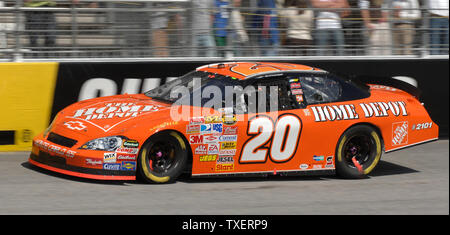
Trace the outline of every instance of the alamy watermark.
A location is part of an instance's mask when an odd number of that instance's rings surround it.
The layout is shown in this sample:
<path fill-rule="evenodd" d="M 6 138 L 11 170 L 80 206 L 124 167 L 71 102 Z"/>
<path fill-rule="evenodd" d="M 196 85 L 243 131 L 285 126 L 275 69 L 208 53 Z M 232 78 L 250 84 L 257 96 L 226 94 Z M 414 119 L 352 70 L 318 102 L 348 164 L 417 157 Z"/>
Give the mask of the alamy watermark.
<path fill-rule="evenodd" d="M 239 86 L 216 86 L 214 85 L 202 86 L 200 78 L 194 78 L 191 89 L 185 86 L 177 86 L 171 89 L 170 94 L 170 99 L 177 100 L 171 105 L 170 116 L 173 121 L 188 121 L 192 117 L 197 117 L 215 115 L 215 112 L 219 112 L 225 115 L 236 115 L 238 121 L 243 121 L 245 115 L 238 114 L 278 112 L 278 86 L 255 86 L 249 85 L 245 87 Z"/>

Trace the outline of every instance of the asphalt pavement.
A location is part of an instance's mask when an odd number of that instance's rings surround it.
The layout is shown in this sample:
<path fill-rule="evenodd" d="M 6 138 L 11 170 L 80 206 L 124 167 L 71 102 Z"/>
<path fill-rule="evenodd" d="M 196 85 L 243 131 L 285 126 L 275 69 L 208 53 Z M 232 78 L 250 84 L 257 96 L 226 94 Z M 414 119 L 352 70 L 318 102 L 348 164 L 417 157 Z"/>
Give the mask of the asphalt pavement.
<path fill-rule="evenodd" d="M 283 214 L 292 215 L 315 214 L 444 214 L 449 214 L 449 140 L 445 139 L 382 155 L 382 159 L 368 179 L 346 180 L 332 176 L 322 177 L 293 177 L 271 176 L 267 178 L 256 178 L 194 179 L 184 176 L 177 183 L 162 185 L 152 185 L 131 181 L 98 181 L 66 176 L 40 169 L 27 163 L 29 152 L 0 153 L 0 214 L 83 214 L 139 214 L 202 215 L 206 214 L 223 215 L 274 215 Z"/>

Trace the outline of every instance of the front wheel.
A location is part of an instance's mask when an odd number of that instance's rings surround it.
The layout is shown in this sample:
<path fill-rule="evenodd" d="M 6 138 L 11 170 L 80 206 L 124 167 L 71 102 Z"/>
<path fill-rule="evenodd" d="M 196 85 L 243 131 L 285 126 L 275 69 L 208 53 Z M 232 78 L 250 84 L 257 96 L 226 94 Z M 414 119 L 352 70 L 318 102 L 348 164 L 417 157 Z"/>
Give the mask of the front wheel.
<path fill-rule="evenodd" d="M 380 160 L 382 153 L 382 142 L 380 136 L 374 128 L 364 125 L 358 125 L 360 126 L 355 126 L 345 131 L 339 140 L 336 149 L 336 172 L 339 177 L 354 179 L 357 178 L 362 178 L 366 176 L 373 170 Z"/>
<path fill-rule="evenodd" d="M 143 146 L 139 154 L 138 161 L 138 177 L 148 183 L 166 183 L 173 182 L 182 172 L 186 165 L 188 156 L 186 144 L 180 134 L 174 131 L 168 131 L 154 134 Z"/>

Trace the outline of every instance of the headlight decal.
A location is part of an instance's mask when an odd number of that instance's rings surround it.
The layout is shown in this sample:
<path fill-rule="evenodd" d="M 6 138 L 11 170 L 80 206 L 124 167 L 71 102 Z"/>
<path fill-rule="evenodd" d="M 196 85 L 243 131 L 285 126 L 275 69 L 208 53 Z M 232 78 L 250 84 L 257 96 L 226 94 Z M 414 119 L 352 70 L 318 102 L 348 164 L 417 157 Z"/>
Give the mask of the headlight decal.
<path fill-rule="evenodd" d="M 110 151 L 114 151 L 122 146 L 122 143 L 127 140 L 127 138 L 122 136 L 108 136 L 110 137 L 105 137 L 99 138 L 89 141 L 83 145 L 82 145 L 81 149 L 96 150 Z"/>

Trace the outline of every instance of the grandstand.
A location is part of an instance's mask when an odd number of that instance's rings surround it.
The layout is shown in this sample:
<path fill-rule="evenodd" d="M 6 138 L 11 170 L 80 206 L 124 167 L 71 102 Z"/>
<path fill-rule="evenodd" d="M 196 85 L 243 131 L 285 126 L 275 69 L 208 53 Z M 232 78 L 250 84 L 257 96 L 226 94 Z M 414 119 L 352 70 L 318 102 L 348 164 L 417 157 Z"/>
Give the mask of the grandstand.
<path fill-rule="evenodd" d="M 14 1 L 5 0 L 0 8 L 0 61 L 9 61 L 57 59 L 120 58 L 134 58 L 161 59 L 187 57 L 208 57 L 207 50 L 218 51 L 213 57 L 231 58 L 269 56 L 275 57 L 282 56 L 300 56 L 323 57 L 324 55 L 316 53 L 323 48 L 317 44 L 317 39 L 321 37 L 313 24 L 310 29 L 314 44 L 306 47 L 292 47 L 286 43 L 289 30 L 289 16 L 285 14 L 288 9 L 284 1 L 277 1 L 277 7 L 269 9 L 258 7 L 258 0 L 243 0 L 239 8 L 231 4 L 220 8 L 213 5 L 199 8 L 192 0 L 173 0 L 169 1 L 149 0 L 134 1 L 78 0 L 76 4 L 69 0 L 58 0 L 56 7 L 36 8 L 24 7 L 23 0 Z M 195 17 L 199 14 L 210 15 L 230 13 L 237 8 L 242 17 L 243 30 L 248 36 L 248 41 L 236 43 L 231 35 L 239 30 L 235 24 L 228 23 L 224 29 L 227 33 L 225 46 L 211 48 L 195 45 Z M 345 41 L 343 54 L 336 53 L 332 47 L 325 56 L 374 56 L 367 52 L 368 44 L 368 30 L 363 26 L 358 1 L 349 0 L 348 10 L 352 13 L 342 18 Z M 426 2 L 435 0 L 424 0 L 416 10 L 420 12 L 420 17 L 414 20 L 414 39 L 411 43 L 412 53 L 403 54 L 396 53 L 397 46 L 391 41 L 380 49 L 392 51 L 388 56 L 415 57 L 427 57 L 433 49 L 429 39 L 430 31 L 429 19 L 436 16 L 430 16 Z M 276 20 L 275 26 L 270 26 L 267 30 L 276 30 L 279 34 L 279 43 L 274 45 L 262 45 L 259 41 L 264 30 L 256 27 L 255 20 L 259 16 L 263 16 L 268 9 Z M 26 11 L 45 12 L 52 12 L 55 18 L 55 28 L 26 29 Z M 53 33 L 56 41 L 50 46 L 43 43 L 45 37 L 40 37 L 38 46 L 30 44 L 29 32 L 44 33 Z M 389 14 L 389 28 L 385 29 L 386 33 L 396 32 L 392 22 L 396 20 L 391 6 L 385 9 Z M 308 0 L 308 9 L 314 10 L 313 23 L 317 22 L 318 13 L 322 9 L 314 8 Z M 218 37 L 219 28 L 210 28 L 212 38 Z M 447 44 L 439 45 L 444 48 L 440 54 L 448 56 L 448 40 Z M 276 48 L 276 54 L 264 54 L 265 49 L 270 50 Z M 304 50 L 303 54 L 295 53 L 299 50 Z M 448 26 L 441 31 L 448 30 Z M 334 9 L 342 11 L 346 9 Z"/>

